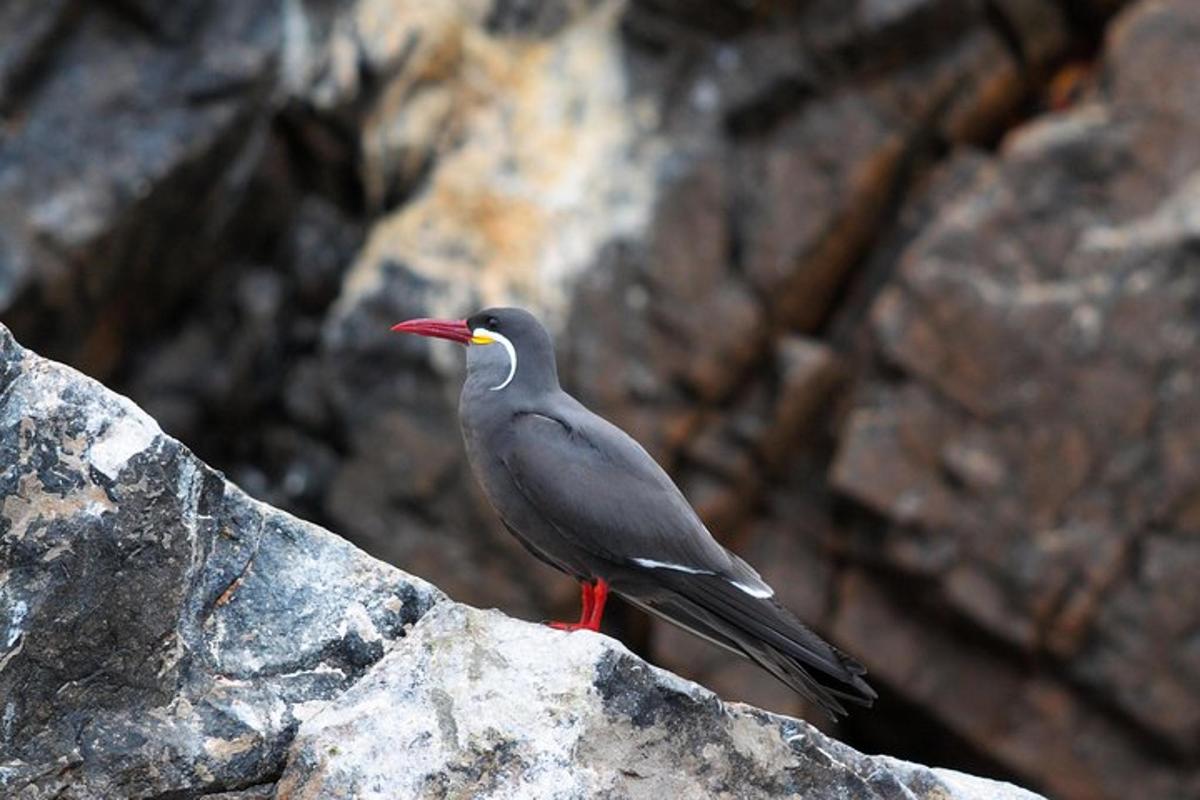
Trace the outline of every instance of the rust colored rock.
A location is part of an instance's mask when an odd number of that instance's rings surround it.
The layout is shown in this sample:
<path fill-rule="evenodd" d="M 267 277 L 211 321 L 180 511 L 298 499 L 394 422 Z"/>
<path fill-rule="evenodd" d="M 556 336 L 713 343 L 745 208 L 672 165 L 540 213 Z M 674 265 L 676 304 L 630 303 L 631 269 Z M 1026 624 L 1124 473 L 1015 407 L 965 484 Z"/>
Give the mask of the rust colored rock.
<path fill-rule="evenodd" d="M 769 415 L 765 415 L 765 425 L 757 437 L 759 452 L 768 466 L 774 468 L 785 463 L 791 451 L 805 443 L 798 438 L 810 433 L 812 424 L 818 420 L 844 375 L 843 368 L 836 354 L 828 347 L 818 341 L 791 335 L 780 340 L 777 346 L 775 368 L 779 383 L 774 407 Z"/>
<path fill-rule="evenodd" d="M 1115 24 L 1101 68 L 1100 90 L 1086 105 L 1026 125 L 1008 136 L 997 158 L 932 215 L 904 253 L 898 271 L 874 304 L 870 320 L 880 354 L 899 374 L 867 380 L 848 419 L 830 477 L 835 488 L 876 511 L 890 524 L 882 551 L 893 570 L 928 576 L 932 597 L 993 639 L 1054 662 L 1055 673 L 1002 668 L 985 681 L 1016 698 L 1057 673 L 1069 677 L 1050 705 L 1030 704 L 1028 724 L 1070 727 L 1098 714 L 1096 696 L 1115 706 L 1124 724 L 1095 724 L 1074 749 L 1005 756 L 1063 797 L 1117 797 L 1144 790 L 1122 780 L 1107 759 L 1148 739 L 1192 760 L 1200 753 L 1200 677 L 1185 630 L 1200 626 L 1200 602 L 1182 576 L 1194 560 L 1192 508 L 1200 480 L 1194 448 L 1200 408 L 1192 387 L 1200 357 L 1195 311 L 1200 299 L 1193 242 L 1200 199 L 1200 89 L 1178 77 L 1195 58 L 1200 7 L 1184 2 L 1140 4 Z M 935 715 L 967 731 L 961 704 L 976 705 L 967 715 L 986 718 L 979 705 L 1006 694 L 998 689 L 988 699 L 930 695 Z M 1183 791 L 1194 770 L 1157 770 L 1167 797 Z M 992 751 L 1007 752 L 1004 736 L 981 725 L 971 735 Z M 885 666 L 900 683 L 929 681 L 889 660 Z M 899 640 L 882 648 L 894 658 L 924 645 Z M 847 636 L 867 638 L 881 629 L 856 626 Z"/>
<path fill-rule="evenodd" d="M 862 572 L 852 571 L 844 579 L 832 633 L 848 647 L 869 647 L 872 654 L 864 662 L 871 673 L 922 705 L 944 709 L 940 719 L 952 731 L 1004 761 L 1008 768 L 1045 787 L 1050 796 L 1081 799 L 1138 795 L 1167 798 L 1187 796 L 1196 784 L 1194 778 L 1128 744 L 1123 726 L 1101 710 L 1080 702 L 1071 686 L 1048 676 L 1032 675 L 995 656 L 991 644 L 953 630 L 922 624 L 922 593 L 913 590 L 901 596 L 887 594 Z"/>
<path fill-rule="evenodd" d="M 770 298 L 777 318 L 806 331 L 816 327 L 827 313 L 835 292 L 866 239 L 888 195 L 903 145 L 898 131 L 884 119 L 866 97 L 849 94 L 813 104 L 771 134 L 760 149 L 746 154 L 744 171 L 745 267 L 759 292 Z"/>

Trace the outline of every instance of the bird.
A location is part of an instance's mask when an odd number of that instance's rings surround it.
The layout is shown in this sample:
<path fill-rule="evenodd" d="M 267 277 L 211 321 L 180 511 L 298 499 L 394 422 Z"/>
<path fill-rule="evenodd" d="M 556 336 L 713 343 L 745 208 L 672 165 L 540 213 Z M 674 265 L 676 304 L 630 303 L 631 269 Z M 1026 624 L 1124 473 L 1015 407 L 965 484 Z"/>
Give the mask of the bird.
<path fill-rule="evenodd" d="M 752 566 L 718 543 L 668 474 L 633 437 L 584 406 L 560 386 L 552 337 L 534 315 L 520 308 L 487 308 L 461 320 L 418 318 L 394 324 L 392 331 L 448 340 L 466 346 L 466 374 L 459 400 L 459 417 L 468 463 L 484 494 L 509 532 L 535 557 L 579 581 L 582 613 L 576 623 L 550 623 L 558 629 L 598 631 L 609 593 L 756 664 L 835 719 L 847 713 L 846 703 L 870 707 L 878 694 L 864 681 L 865 667 L 812 632 L 778 601 L 775 592 Z"/>

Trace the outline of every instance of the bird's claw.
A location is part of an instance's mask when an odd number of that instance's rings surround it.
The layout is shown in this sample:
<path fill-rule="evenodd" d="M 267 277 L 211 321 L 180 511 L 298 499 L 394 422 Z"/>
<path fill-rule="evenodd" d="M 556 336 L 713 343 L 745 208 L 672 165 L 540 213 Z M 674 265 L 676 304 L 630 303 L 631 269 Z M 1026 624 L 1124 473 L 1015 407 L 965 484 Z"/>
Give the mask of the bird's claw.
<path fill-rule="evenodd" d="M 546 623 L 549 627 L 562 631 L 571 632 L 581 630 L 596 630 L 585 623 L 573 622 L 550 621 Z"/>

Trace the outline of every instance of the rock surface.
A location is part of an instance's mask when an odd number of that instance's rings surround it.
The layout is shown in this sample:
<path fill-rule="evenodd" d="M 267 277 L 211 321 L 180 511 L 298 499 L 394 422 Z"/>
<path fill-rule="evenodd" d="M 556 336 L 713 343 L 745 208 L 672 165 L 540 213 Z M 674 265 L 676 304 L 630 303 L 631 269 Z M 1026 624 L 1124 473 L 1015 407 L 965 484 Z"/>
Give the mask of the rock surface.
<path fill-rule="evenodd" d="M 1200 497 L 1195 286 L 1197 4 L 1191 0 L 789 0 L 785 2 L 287 0 L 279 3 L 10 0 L 0 10 L 0 317 L 39 352 L 62 358 L 130 394 L 163 426 L 257 497 L 326 524 L 377 555 L 427 577 L 458 599 L 532 618 L 571 614 L 575 587 L 531 561 L 497 525 L 464 469 L 454 413 L 459 364 L 452 347 L 396 340 L 385 329 L 397 319 L 507 300 L 535 307 L 556 325 L 569 388 L 643 440 L 679 480 L 717 534 L 760 567 L 791 608 L 867 661 L 889 701 L 835 733 L 856 746 L 1018 779 L 1061 798 L 1200 795 L 1195 570 Z M 797 715 L 806 710 L 751 668 L 617 606 L 607 623 L 638 651 L 729 696 Z"/>
<path fill-rule="evenodd" d="M 1062 679 L 1036 686 L 1009 679 L 993 692 L 997 712 L 1079 693 L 1101 698 L 1134 730 L 1194 764 L 1200 759 L 1200 653 L 1195 652 L 1200 596 L 1185 574 L 1199 568 L 1200 406 L 1196 389 L 1200 366 L 1200 260 L 1194 246 L 1200 210 L 1200 88 L 1153 64 L 1195 62 L 1200 7 L 1193 3 L 1152 4 L 1114 25 L 1098 88 L 1077 108 L 1033 123 L 1009 135 L 995 161 L 968 167 L 971 174 L 924 226 L 870 311 L 869 325 L 891 374 L 864 378 L 831 469 L 832 485 L 891 522 L 880 545 L 885 561 L 918 579 L 966 620 L 1015 652 L 1051 661 Z M 1028 740 L 1064 742 L 1054 756 L 1063 790 L 1078 796 L 1109 791 L 1130 768 L 1111 717 L 1075 700 L 1062 717 L 1029 716 L 1003 737 L 977 713 L 946 712 L 947 722 L 967 736 L 1009 749 L 1011 762 L 1045 763 L 1048 749 L 1027 750 Z M 1135 771 L 1154 796 L 1187 795 L 1200 777 L 1173 785 L 1167 765 L 1150 763 Z M 837 629 L 845 643 L 876 643 L 877 627 L 854 620 L 870 602 L 856 602 Z M 933 645 L 921 634 L 897 637 L 896 650 L 926 650 Z M 876 669 L 907 683 L 907 665 L 879 660 Z M 869 590 L 884 606 L 879 617 L 904 612 Z"/>
<path fill-rule="evenodd" d="M 280 800 L 326 796 L 372 798 L 429 797 L 555 798 L 748 798 L 769 797 L 1035 800 L 1038 796 L 1009 785 L 886 758 L 861 755 L 803 722 L 738 705 L 726 705 L 704 688 L 646 664 L 609 638 L 587 632 L 568 634 L 457 604 L 443 602 L 423 617 L 400 647 L 385 655 L 360 682 L 301 725 L 277 788 Z"/>
<path fill-rule="evenodd" d="M 72 370 L 23 350 L 0 325 L 0 698 L 0 792 L 11 798 L 172 797 L 387 798 L 463 796 L 508 798 L 687 797 L 1037 798 L 1016 787 L 880 757 L 866 757 L 797 720 L 722 703 L 712 692 L 643 663 L 611 639 L 588 633 L 568 634 L 451 602 L 430 585 L 371 558 L 332 534 L 250 499 L 170 437 L 136 406 Z"/>
<path fill-rule="evenodd" d="M 442 595 L 428 584 L 372 559 L 324 530 L 252 500 L 167 435 L 137 406 L 73 371 L 21 349 L 0 325 L 0 706 L 0 794 L 12 798 L 183 797 L 273 782 L 298 723 L 354 682 Z"/>

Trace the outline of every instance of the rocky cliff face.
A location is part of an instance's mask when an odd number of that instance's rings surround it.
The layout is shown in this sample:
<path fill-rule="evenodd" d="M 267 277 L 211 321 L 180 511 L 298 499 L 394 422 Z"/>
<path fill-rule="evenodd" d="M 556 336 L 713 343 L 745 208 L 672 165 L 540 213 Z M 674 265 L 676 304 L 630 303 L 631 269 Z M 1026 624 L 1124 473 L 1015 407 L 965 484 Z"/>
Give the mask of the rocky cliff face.
<path fill-rule="evenodd" d="M 1200 490 L 1196 241 L 1199 8 L 1190 0 L 791 0 L 771 3 L 585 0 L 398 3 L 393 0 L 286 0 L 281 3 L 10 1 L 0 11 L 0 315 L 26 343 L 121 388 L 175 435 L 257 497 L 329 525 L 376 555 L 430 579 L 458 599 L 534 618 L 569 611 L 575 587 L 535 564 L 499 529 L 465 473 L 453 411 L 459 367 L 452 349 L 389 337 L 390 322 L 501 301 L 529 305 L 554 323 L 569 388 L 640 438 L 673 473 L 720 537 L 763 569 L 789 606 L 867 662 L 886 702 L 836 733 L 863 746 L 1015 777 L 1063 798 L 1198 794 L 1200 598 L 1193 592 Z M 641 652 L 730 696 L 801 714 L 794 698 L 702 644 L 617 608 L 609 623 Z"/>
<path fill-rule="evenodd" d="M 857 752 L 798 721 L 737 705 L 726 706 L 711 692 L 640 661 L 612 639 L 589 633 L 568 634 L 454 603 L 423 581 L 386 565 L 321 529 L 252 500 L 167 435 L 139 408 L 72 370 L 22 350 L 0 326 L 0 792 L 11 798 L 184 798 L 619 797 L 1035 798 L 1016 787 Z"/>

